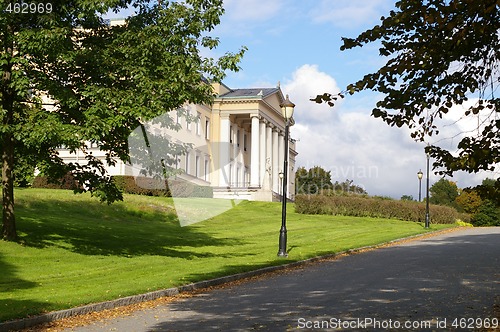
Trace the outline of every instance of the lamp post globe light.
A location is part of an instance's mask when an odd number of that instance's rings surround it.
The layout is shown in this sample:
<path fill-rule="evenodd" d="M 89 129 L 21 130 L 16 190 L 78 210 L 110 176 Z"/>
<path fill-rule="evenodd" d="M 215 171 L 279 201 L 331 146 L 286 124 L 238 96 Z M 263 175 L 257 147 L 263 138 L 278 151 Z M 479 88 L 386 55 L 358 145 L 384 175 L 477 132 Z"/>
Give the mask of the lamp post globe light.
<path fill-rule="evenodd" d="M 420 169 L 418 173 L 417 171 L 417 176 L 419 180 L 419 187 L 418 202 L 421 202 L 421 181 L 423 177 L 423 174 L 421 170 Z"/>
<path fill-rule="evenodd" d="M 287 244 L 286 214 L 287 192 L 287 180 L 288 169 L 289 131 L 290 121 L 293 115 L 295 105 L 289 100 L 289 96 L 287 94 L 285 101 L 280 105 L 283 116 L 285 120 L 285 124 L 284 165 L 283 170 L 282 193 L 282 221 L 279 238 L 279 246 L 278 257 L 287 257 L 288 255 L 286 250 Z"/>

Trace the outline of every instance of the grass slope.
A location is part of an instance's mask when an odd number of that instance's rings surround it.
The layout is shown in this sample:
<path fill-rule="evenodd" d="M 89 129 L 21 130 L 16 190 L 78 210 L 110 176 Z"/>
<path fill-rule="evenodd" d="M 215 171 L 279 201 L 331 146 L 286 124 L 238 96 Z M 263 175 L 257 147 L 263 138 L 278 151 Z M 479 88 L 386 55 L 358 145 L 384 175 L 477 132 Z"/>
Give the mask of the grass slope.
<path fill-rule="evenodd" d="M 72 191 L 37 189 L 18 189 L 16 193 L 16 214 L 20 243 L 0 242 L 0 322 L 56 310 L 133 295 L 269 266 L 383 242 L 428 231 L 421 224 L 394 220 L 296 214 L 290 203 L 287 221 L 289 259 L 277 259 L 279 229 L 281 224 L 281 207 L 279 203 L 243 202 L 226 212 L 203 222 L 184 227 L 180 227 L 171 198 L 165 198 L 125 195 L 125 201 L 106 206 L 87 195 L 73 195 Z M 431 231 L 451 226 L 432 225 Z"/>

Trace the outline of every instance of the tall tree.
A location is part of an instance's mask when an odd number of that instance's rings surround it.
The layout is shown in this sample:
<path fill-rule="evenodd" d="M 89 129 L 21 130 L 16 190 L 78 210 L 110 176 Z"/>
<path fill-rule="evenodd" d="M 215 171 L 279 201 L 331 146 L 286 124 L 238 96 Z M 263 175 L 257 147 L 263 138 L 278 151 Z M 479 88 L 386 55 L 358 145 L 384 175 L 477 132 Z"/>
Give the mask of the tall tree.
<path fill-rule="evenodd" d="M 3 224 L 2 237 L 8 240 L 16 240 L 16 228 L 14 210 L 13 171 L 17 156 L 29 154 L 46 174 L 56 177 L 71 171 L 80 183 L 86 183 L 83 189 L 110 203 L 122 197 L 106 171 L 103 163 L 89 152 L 85 142 L 90 142 L 106 152 L 106 163 L 113 165 L 117 159 L 129 161 L 127 137 L 140 124 L 167 111 L 177 109 L 185 103 L 211 103 L 213 91 L 207 82 L 222 80 L 227 70 L 238 70 L 238 63 L 246 48 L 234 53 L 227 53 L 218 59 L 206 58 L 199 53 L 201 48 L 215 49 L 220 41 L 208 34 L 219 22 L 223 11 L 222 0 L 186 0 L 177 2 L 137 0 L 68 1 L 33 2 L 36 6 L 23 7 L 21 2 L 0 0 L 2 11 L 0 18 L 0 88 L 1 108 L 0 147 L 2 155 Z M 136 15 L 129 17 L 124 25 L 108 26 L 101 16 L 110 10 L 117 11 L 127 7 L 136 8 Z M 63 145 L 73 151 L 80 150 L 85 156 L 86 163 L 64 164 L 57 154 L 56 148 Z M 167 121 L 163 126 L 175 128 L 174 121 Z"/>
<path fill-rule="evenodd" d="M 441 205 L 445 205 L 453 207 L 457 207 L 456 199 L 459 195 L 459 190 L 455 182 L 442 178 L 431 186 L 429 190 L 430 192 L 430 198 L 429 202 L 433 204 Z"/>
<path fill-rule="evenodd" d="M 299 194 L 320 194 L 324 190 L 332 190 L 331 172 L 326 170 L 319 166 L 315 166 L 307 170 L 303 166 L 296 170 L 296 184 L 297 188 L 296 192 Z"/>
<path fill-rule="evenodd" d="M 325 93 L 312 99 L 318 103 L 325 102 L 332 106 L 338 96 L 343 97 L 345 93 L 353 94 L 363 90 L 373 90 L 381 93 L 385 96 L 372 111 L 373 116 L 381 119 L 391 126 L 407 126 L 412 130 L 411 137 L 423 141 L 429 136 L 437 135 L 439 131 L 435 121 L 452 110 L 455 105 L 462 105 L 469 101 L 465 110 L 459 117 L 466 118 L 480 114 L 484 117 L 473 135 L 463 135 L 458 144 L 458 151 L 454 153 L 438 146 L 429 146 L 425 149 L 435 159 L 434 166 L 442 169 L 441 173 L 450 175 L 459 170 L 470 172 L 493 169 L 500 161 L 500 94 L 498 90 L 500 79 L 500 5 L 498 0 L 400 0 L 387 17 L 382 17 L 380 24 L 362 33 L 357 38 L 343 38 L 342 51 L 363 46 L 373 42 L 380 42 L 379 54 L 388 60 L 377 72 L 365 75 L 362 79 L 346 87 L 345 91 L 339 95 Z"/>
<path fill-rule="evenodd" d="M 496 181 L 488 178 L 483 180 L 481 185 L 477 186 L 473 189 L 482 199 L 481 206 L 479 206 L 478 210 L 472 218 L 472 223 L 476 226 L 500 226 L 500 180 Z"/>
<path fill-rule="evenodd" d="M 368 193 L 367 192 L 362 186 L 354 184 L 353 180 L 346 179 L 345 181 L 341 182 L 336 181 L 333 185 L 333 188 L 335 192 L 340 193 L 348 193 L 365 195 Z"/>
<path fill-rule="evenodd" d="M 500 177 L 496 181 L 493 179 L 487 178 L 482 181 L 482 184 L 473 188 L 481 197 L 481 199 L 487 200 L 491 200 L 497 207 L 500 207 Z"/>
<path fill-rule="evenodd" d="M 457 204 L 460 209 L 467 213 L 474 214 L 478 212 L 483 204 L 483 202 L 479 194 L 475 190 L 471 189 L 465 189 L 460 192 L 459 196 L 455 200 Z"/>

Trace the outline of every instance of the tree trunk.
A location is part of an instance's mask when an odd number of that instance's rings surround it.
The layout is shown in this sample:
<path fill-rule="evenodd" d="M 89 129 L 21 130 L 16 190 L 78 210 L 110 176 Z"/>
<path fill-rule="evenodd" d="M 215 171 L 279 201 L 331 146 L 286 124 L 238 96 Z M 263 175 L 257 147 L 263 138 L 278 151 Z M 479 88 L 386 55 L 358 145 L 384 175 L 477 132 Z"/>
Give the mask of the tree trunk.
<path fill-rule="evenodd" d="M 14 181 L 13 177 L 14 159 L 14 146 L 15 140 L 12 131 L 12 126 L 14 119 L 14 92 L 11 87 L 12 73 L 12 65 L 9 61 L 3 64 L 3 75 L 1 85 L 2 106 L 4 114 L 2 119 L 4 130 L 1 136 L 2 158 L 2 208 L 3 212 L 2 217 L 3 221 L 2 232 L 2 239 L 12 241 L 17 240 L 17 236 L 14 211 Z M 5 42 L 6 47 L 5 53 L 11 56 L 13 53 L 13 44 L 11 39 Z M 13 33 L 8 26 L 8 31 L 12 33 L 6 37 L 12 37 Z"/>
<path fill-rule="evenodd" d="M 2 236 L 4 240 L 14 241 L 17 240 L 17 236 L 14 211 L 14 183 L 13 178 L 14 156 L 14 143 L 11 134 L 4 134 L 3 140 L 2 165 L 3 163 L 2 172 L 2 203 L 3 213 L 2 217 L 3 219 Z"/>

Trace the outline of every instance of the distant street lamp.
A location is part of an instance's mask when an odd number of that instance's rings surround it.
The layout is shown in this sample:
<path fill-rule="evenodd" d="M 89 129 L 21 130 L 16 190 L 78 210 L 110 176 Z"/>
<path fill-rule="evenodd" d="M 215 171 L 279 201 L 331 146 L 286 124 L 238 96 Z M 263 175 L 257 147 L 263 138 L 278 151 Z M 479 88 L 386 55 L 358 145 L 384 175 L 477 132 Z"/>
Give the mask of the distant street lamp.
<path fill-rule="evenodd" d="M 426 207 L 425 224 L 425 228 L 429 228 L 430 224 L 429 205 L 429 164 L 430 156 L 428 152 L 426 154 L 427 159 L 427 163 L 426 184 Z"/>
<path fill-rule="evenodd" d="M 423 174 L 421 170 L 420 169 L 418 173 L 417 171 L 417 175 L 419 180 L 419 187 L 418 202 L 421 202 L 421 181 L 423 177 Z"/>
<path fill-rule="evenodd" d="M 289 100 L 289 96 L 287 94 L 285 101 L 280 105 L 285 122 L 285 127 L 284 162 L 282 188 L 282 222 L 280 231 L 279 242 L 279 246 L 278 257 L 287 257 L 288 255 L 286 251 L 287 243 L 286 215 L 287 191 L 287 185 L 288 161 L 289 128 L 295 105 Z"/>

